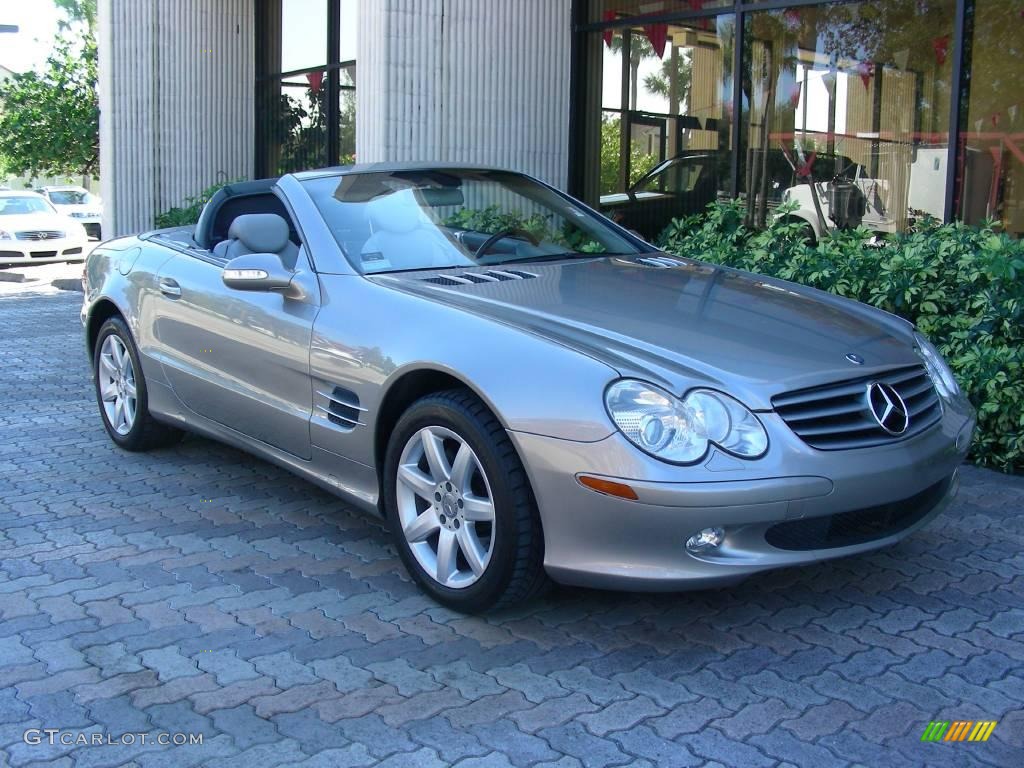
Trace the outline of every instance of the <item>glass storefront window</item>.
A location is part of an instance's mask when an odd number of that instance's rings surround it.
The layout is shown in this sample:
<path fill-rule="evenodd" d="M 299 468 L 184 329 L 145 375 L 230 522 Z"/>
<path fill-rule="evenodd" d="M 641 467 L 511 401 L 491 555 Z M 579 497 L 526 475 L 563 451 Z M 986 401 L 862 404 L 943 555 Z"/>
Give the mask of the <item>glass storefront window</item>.
<path fill-rule="evenodd" d="M 799 7 L 748 14 L 744 32 L 745 68 L 742 87 L 741 168 L 738 186 L 746 198 L 748 222 L 762 226 L 780 203 L 787 202 L 796 208 L 790 215 L 807 222 L 809 235 L 860 224 L 877 232 L 898 232 L 923 215 L 942 219 L 944 212 L 953 62 L 952 40 L 955 0 L 888 0 L 884 3 L 871 2 Z"/>
<path fill-rule="evenodd" d="M 322 0 L 277 0 L 277 4 L 280 8 L 280 72 L 288 72 L 306 69 L 327 63 L 327 34 L 314 35 L 311 30 L 327 30 L 328 12 L 327 3 Z"/>
<path fill-rule="evenodd" d="M 958 218 L 975 224 L 987 219 L 999 221 L 1007 232 L 1019 238 L 1024 232 L 1024 101 L 1020 89 L 1021 63 L 1024 59 L 1024 9 L 1017 3 L 1007 3 L 1000 0 L 976 0 L 968 28 L 974 27 L 965 74 L 968 95 L 962 137 L 958 150 L 956 204 Z"/>
<path fill-rule="evenodd" d="M 651 240 L 674 218 L 702 211 L 708 203 L 730 192 L 732 81 L 732 63 L 735 17 L 730 14 L 661 24 L 632 26 L 588 34 L 586 56 L 592 69 L 588 79 L 584 128 L 584 198 L 621 223 Z"/>
<path fill-rule="evenodd" d="M 358 0 L 260 0 L 257 4 L 256 171 L 258 176 L 271 176 L 355 161 L 355 91 Z M 329 10 L 335 2 L 340 10 L 337 28 L 328 28 Z"/>

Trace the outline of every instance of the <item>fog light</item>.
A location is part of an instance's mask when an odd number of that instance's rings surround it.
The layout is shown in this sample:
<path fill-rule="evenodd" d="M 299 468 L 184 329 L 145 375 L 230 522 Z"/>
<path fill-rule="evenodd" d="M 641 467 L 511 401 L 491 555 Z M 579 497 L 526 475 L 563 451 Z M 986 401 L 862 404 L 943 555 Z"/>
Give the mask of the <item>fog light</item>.
<path fill-rule="evenodd" d="M 702 530 L 687 540 L 686 547 L 689 552 L 696 554 L 704 553 L 710 550 L 715 549 L 721 545 L 724 539 L 724 529 L 716 527 L 710 527 Z"/>

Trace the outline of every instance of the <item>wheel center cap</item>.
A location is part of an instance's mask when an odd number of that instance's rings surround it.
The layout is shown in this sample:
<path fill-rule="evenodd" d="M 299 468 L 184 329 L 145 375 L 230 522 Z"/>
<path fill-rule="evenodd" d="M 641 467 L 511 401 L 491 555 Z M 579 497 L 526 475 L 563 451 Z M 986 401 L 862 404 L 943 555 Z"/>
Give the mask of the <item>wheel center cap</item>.
<path fill-rule="evenodd" d="M 456 501 L 453 495 L 448 493 L 443 496 L 441 505 L 444 512 L 448 517 L 454 517 L 457 513 L 457 506 Z"/>

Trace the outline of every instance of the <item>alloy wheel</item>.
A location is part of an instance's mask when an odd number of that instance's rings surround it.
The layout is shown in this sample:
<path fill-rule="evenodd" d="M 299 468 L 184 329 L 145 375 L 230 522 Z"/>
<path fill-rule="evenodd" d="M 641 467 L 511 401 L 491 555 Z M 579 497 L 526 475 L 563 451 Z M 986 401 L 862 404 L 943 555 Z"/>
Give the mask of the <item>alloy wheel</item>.
<path fill-rule="evenodd" d="M 459 589 L 473 585 L 485 572 L 494 549 L 495 513 L 490 484 L 476 454 L 467 442 L 452 430 L 437 425 L 421 429 L 410 437 L 403 449 L 397 470 L 397 502 L 399 523 L 412 553 L 423 570 L 438 583 L 448 588 Z"/>
<path fill-rule="evenodd" d="M 107 336 L 102 345 L 97 368 L 97 380 L 103 407 L 108 424 L 120 435 L 127 435 L 133 427 L 137 412 L 137 392 L 134 369 L 130 355 L 124 343 L 118 336 L 112 334 Z"/>

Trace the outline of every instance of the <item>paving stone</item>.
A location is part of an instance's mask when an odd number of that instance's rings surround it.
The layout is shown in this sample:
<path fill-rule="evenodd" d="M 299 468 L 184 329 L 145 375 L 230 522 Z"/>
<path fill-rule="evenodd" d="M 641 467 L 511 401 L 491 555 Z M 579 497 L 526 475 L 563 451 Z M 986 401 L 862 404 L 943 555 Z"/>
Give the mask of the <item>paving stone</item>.
<path fill-rule="evenodd" d="M 578 717 L 577 721 L 581 723 L 592 733 L 599 736 L 605 736 L 613 731 L 626 730 L 631 728 L 649 718 L 664 714 L 666 710 L 647 697 L 641 695 L 627 701 L 618 701 L 603 708 L 597 712 L 585 714 Z"/>
<path fill-rule="evenodd" d="M 449 764 L 453 764 L 467 757 L 481 757 L 489 754 L 490 748 L 483 745 L 479 739 L 468 729 L 454 728 L 444 717 L 434 717 L 426 719 L 414 721 L 404 727 L 410 739 L 435 751 L 441 759 Z"/>
<path fill-rule="evenodd" d="M 622 765 L 631 762 L 630 756 L 623 752 L 616 743 L 608 739 L 600 738 L 588 733 L 580 723 L 572 722 L 539 731 L 538 735 L 549 743 L 551 747 L 559 752 L 576 756 L 588 768 L 602 768 L 606 766 Z"/>
<path fill-rule="evenodd" d="M 370 714 L 360 717 L 339 720 L 335 725 L 339 732 L 352 741 L 363 745 L 374 757 L 379 759 L 398 752 L 410 752 L 416 749 L 417 745 L 408 738 L 405 732 L 388 725 L 377 714 Z"/>
<path fill-rule="evenodd" d="M 144 666 L 155 671 L 161 681 L 169 681 L 178 677 L 197 676 L 202 673 L 194 660 L 182 655 L 174 646 L 160 649 L 143 651 L 139 656 Z"/>
<path fill-rule="evenodd" d="M 704 760 L 695 756 L 682 744 L 664 739 L 645 724 L 613 733 L 609 736 L 624 751 L 630 754 L 647 760 L 660 768 L 681 768 L 693 766 L 702 766 L 706 764 Z"/>
<path fill-rule="evenodd" d="M 397 689 L 400 695 L 408 697 L 419 693 L 438 690 L 440 686 L 426 673 L 410 666 L 408 662 L 402 659 L 395 659 L 391 661 L 367 665 L 367 669 L 377 680 L 390 685 Z"/>
<path fill-rule="evenodd" d="M 212 652 L 199 654 L 196 658 L 196 662 L 199 669 L 213 674 L 220 685 L 226 685 L 246 679 L 254 679 L 260 676 L 252 663 L 237 658 L 232 650 L 219 650 Z"/>
<path fill-rule="evenodd" d="M 520 691 L 527 700 L 534 703 L 539 703 L 550 698 L 558 698 L 569 694 L 570 690 L 562 687 L 559 683 L 552 679 L 532 672 L 527 665 L 521 663 L 510 666 L 492 669 L 488 672 L 496 681 L 504 687 Z"/>
<path fill-rule="evenodd" d="M 298 662 L 287 651 L 264 656 L 259 656 L 249 660 L 259 674 L 272 678 L 280 689 L 284 689 L 317 682 L 317 676 L 311 668 Z"/>
<path fill-rule="evenodd" d="M 448 664 L 432 666 L 428 671 L 434 680 L 441 686 L 454 687 L 465 700 L 474 701 L 484 696 L 498 694 L 505 689 L 491 677 L 474 671 L 466 661 L 459 661 Z"/>
<path fill-rule="evenodd" d="M 547 700 L 543 703 L 524 710 L 513 712 L 509 716 L 518 726 L 524 732 L 532 733 L 544 728 L 562 724 L 576 718 L 581 714 L 598 711 L 601 707 L 582 693 L 574 693 L 565 697 Z"/>

